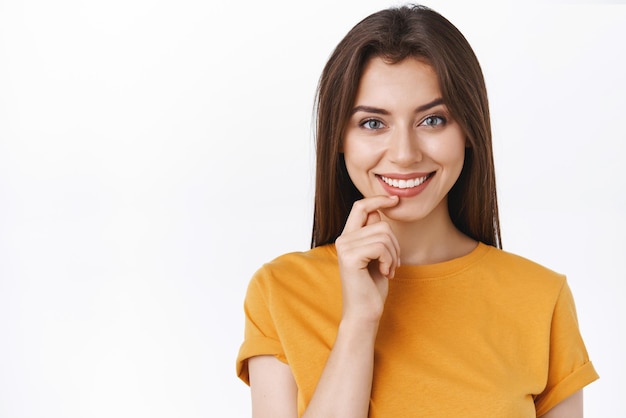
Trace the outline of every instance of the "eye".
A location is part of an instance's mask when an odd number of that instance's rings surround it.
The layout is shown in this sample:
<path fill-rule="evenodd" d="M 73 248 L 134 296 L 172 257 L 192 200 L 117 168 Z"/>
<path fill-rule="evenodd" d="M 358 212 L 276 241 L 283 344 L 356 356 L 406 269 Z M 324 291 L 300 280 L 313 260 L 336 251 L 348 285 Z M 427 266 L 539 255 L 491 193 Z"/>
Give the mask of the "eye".
<path fill-rule="evenodd" d="M 385 126 L 384 125 L 380 120 L 374 119 L 368 119 L 364 121 L 359 125 L 362 127 L 369 130 L 376 130 L 381 129 Z"/>
<path fill-rule="evenodd" d="M 442 126 L 446 124 L 447 120 L 443 117 L 435 115 L 432 115 L 425 118 L 420 125 L 422 125 L 432 127 Z"/>

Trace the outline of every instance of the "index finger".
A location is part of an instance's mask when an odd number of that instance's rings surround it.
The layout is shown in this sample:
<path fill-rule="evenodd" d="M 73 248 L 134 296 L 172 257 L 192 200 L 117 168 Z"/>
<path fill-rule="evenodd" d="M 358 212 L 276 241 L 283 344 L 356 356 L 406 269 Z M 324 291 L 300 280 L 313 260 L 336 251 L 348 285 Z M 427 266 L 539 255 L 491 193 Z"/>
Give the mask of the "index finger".
<path fill-rule="evenodd" d="M 380 209 L 393 207 L 399 203 L 399 196 L 392 196 L 380 195 L 359 200 L 354 203 L 344 227 L 344 232 L 349 232 L 357 230 L 366 225 L 369 214 Z"/>

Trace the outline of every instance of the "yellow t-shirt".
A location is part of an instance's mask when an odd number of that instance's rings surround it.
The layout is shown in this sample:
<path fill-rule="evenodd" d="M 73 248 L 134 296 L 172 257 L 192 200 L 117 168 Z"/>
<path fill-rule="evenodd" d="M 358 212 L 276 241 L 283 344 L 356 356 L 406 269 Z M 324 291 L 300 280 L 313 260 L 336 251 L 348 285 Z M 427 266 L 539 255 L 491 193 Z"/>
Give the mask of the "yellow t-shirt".
<path fill-rule="evenodd" d="M 370 418 L 434 417 L 535 417 L 546 412 L 559 402 L 598 378 L 589 358 L 579 330 L 573 298 L 565 277 L 528 260 L 481 243 L 468 255 L 442 263 L 420 266 L 401 266 L 392 280 L 375 345 L 374 373 L 370 404 Z M 298 411 L 301 416 L 312 396 L 334 342 L 341 316 L 341 289 L 335 245 L 326 245 L 306 252 L 285 254 L 260 268 L 250 282 L 244 305 L 246 318 L 245 337 L 237 358 L 237 375 L 248 384 L 247 358 L 257 355 L 273 355 L 290 366 L 298 387 Z"/>

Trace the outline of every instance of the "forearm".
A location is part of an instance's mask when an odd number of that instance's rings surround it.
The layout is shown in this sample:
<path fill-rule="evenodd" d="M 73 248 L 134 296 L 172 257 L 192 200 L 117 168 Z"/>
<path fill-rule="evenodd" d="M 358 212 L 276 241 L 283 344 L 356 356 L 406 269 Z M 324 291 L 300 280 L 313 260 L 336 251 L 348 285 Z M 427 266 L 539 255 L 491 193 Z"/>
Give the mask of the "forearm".
<path fill-rule="evenodd" d="M 377 324 L 363 325 L 341 321 L 336 340 L 313 396 L 302 418 L 334 417 L 349 418 L 365 418 L 368 414 L 373 375 L 374 353 L 374 346 L 377 330 Z"/>

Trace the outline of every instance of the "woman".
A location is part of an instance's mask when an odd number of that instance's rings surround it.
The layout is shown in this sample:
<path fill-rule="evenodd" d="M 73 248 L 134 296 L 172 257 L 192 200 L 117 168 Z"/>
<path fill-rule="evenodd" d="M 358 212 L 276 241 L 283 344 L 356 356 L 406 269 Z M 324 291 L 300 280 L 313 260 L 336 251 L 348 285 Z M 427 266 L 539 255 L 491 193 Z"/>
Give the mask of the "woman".
<path fill-rule="evenodd" d="M 238 374 L 251 388 L 254 417 L 457 417 L 582 417 L 582 388 L 598 378 L 579 332 L 573 299 L 565 277 L 526 259 L 503 251 L 501 246 L 487 94 L 480 65 L 463 35 L 446 18 L 423 6 L 408 6 L 384 10 L 367 17 L 350 31 L 333 52 L 320 78 L 317 104 L 317 172 L 314 222 L 311 251 L 284 255 L 263 266 L 251 280 L 245 302 L 246 334 L 238 356 Z"/>

